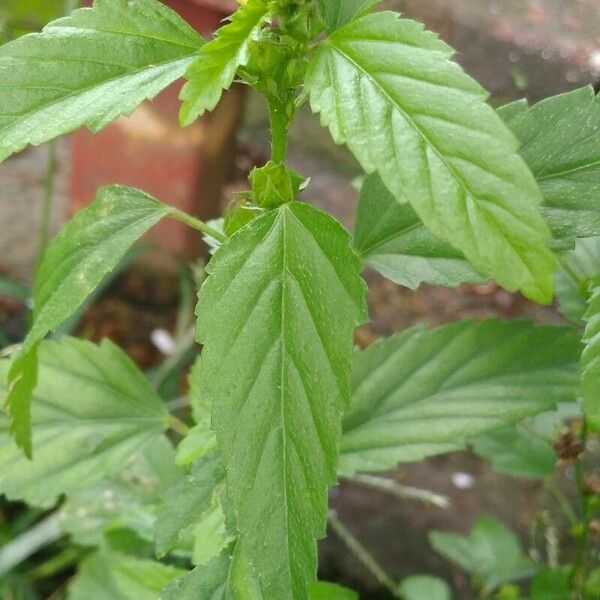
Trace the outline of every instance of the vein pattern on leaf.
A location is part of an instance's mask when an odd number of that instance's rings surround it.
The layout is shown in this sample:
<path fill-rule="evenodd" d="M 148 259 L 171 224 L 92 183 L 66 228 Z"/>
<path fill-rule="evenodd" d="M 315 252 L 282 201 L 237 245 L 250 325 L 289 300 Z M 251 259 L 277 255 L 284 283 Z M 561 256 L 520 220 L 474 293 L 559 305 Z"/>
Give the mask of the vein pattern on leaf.
<path fill-rule="evenodd" d="M 521 142 L 521 154 L 536 177 L 544 197 L 541 211 L 552 230 L 554 248 L 572 247 L 576 238 L 600 235 L 600 100 L 591 86 L 574 91 L 549 98 L 530 107 L 525 100 L 513 103 L 500 109 L 499 113 Z"/>
<path fill-rule="evenodd" d="M 583 397 L 583 408 L 588 421 L 588 425 L 592 431 L 600 431 L 600 277 L 596 277 L 590 284 L 590 296 L 588 302 L 588 309 L 584 317 L 586 325 L 583 341 L 585 345 L 582 355 L 582 367 L 583 371 L 581 384 Z"/>
<path fill-rule="evenodd" d="M 224 90 L 229 89 L 234 80 L 238 68 L 245 65 L 249 58 L 249 45 L 252 40 L 257 38 L 268 13 L 268 3 L 264 0 L 249 0 L 231 17 L 231 22 L 220 29 L 215 38 L 204 46 L 196 59 L 190 66 L 185 75 L 188 81 L 182 90 L 181 97 L 183 101 L 180 117 L 181 125 L 189 125 L 205 112 L 215 108 Z"/>
<path fill-rule="evenodd" d="M 174 12 L 156 0 L 138 0 L 126 3 L 121 0 L 96 0 L 94 7 L 76 10 L 72 15 L 49 24 L 42 32 L 25 36 L 0 48 L 0 71 L 2 78 L 0 89 L 0 162 L 30 144 L 37 145 L 84 126 L 95 133 L 121 115 L 129 115 L 141 102 L 154 96 L 182 75 L 203 43 L 202 38 Z"/>
<path fill-rule="evenodd" d="M 197 311 L 199 319 L 198 340 L 204 344 L 200 385 L 202 397 L 213 404 L 213 421 L 228 474 L 228 486 L 236 513 L 236 522 L 266 598 L 305 599 L 316 572 L 316 540 L 325 534 L 327 489 L 335 481 L 341 417 L 348 401 L 354 327 L 365 318 L 364 289 L 358 260 L 349 247 L 349 236 L 334 219 L 305 204 L 291 203 L 253 220 L 217 252 L 209 266 L 210 276 L 201 291 Z"/>
<path fill-rule="evenodd" d="M 562 327 L 538 327 L 526 322 L 502 322 L 493 320 L 484 322 L 461 322 L 430 331 L 417 327 L 375 344 L 356 355 L 351 406 L 345 419 L 340 470 L 342 474 L 389 469 L 399 462 L 411 462 L 464 447 L 467 439 L 480 433 L 513 423 L 525 417 L 553 409 L 557 403 L 576 399 L 579 374 L 580 343 L 574 330 Z"/>
<path fill-rule="evenodd" d="M 542 199 L 534 178 L 516 151 L 517 141 L 486 101 L 485 91 L 451 61 L 452 49 L 417 23 L 388 12 L 369 15 L 334 32 L 318 51 L 309 68 L 307 83 L 313 110 L 320 113 L 322 123 L 329 128 L 336 143 L 346 143 L 368 174 L 377 171 L 397 201 L 410 203 L 428 228 L 463 252 L 478 271 L 494 278 L 508 290 L 520 290 L 533 299 L 547 303 L 551 300 L 554 258 L 546 246 L 550 233 L 536 207 Z"/>

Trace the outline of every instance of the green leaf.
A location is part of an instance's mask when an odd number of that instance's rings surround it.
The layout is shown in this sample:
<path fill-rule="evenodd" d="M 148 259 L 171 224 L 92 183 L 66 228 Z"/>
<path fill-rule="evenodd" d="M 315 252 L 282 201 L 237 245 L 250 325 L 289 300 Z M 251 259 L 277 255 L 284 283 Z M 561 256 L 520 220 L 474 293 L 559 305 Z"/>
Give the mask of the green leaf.
<path fill-rule="evenodd" d="M 2 87 L 0 93 L 0 161 L 32 144 L 37 145 L 86 125 L 94 133 L 121 115 L 128 115 L 143 101 L 153 97 L 183 74 L 203 42 L 199 35 L 174 12 L 156 0 L 141 0 L 126 3 L 121 0 L 96 0 L 94 8 L 77 10 L 70 16 L 51 23 L 40 33 L 25 36 L 0 48 L 0 70 L 2 74 Z"/>
<path fill-rule="evenodd" d="M 537 479 L 542 479 L 554 473 L 557 457 L 551 443 L 533 431 L 520 426 L 511 426 L 489 432 L 472 440 L 475 453 L 488 460 L 497 473 L 526 478 Z"/>
<path fill-rule="evenodd" d="M 226 552 L 206 565 L 198 567 L 172 582 L 163 592 L 160 596 L 160 600 L 234 600 L 228 597 L 227 591 L 231 562 L 231 558 Z"/>
<path fill-rule="evenodd" d="M 582 371 L 581 389 L 583 398 L 583 410 L 587 419 L 588 425 L 592 431 L 600 431 L 600 275 L 590 283 L 590 296 L 588 302 L 588 309 L 584 317 L 586 324 L 583 340 L 585 347 L 581 357 Z"/>
<path fill-rule="evenodd" d="M 247 64 L 250 55 L 249 50 L 250 42 L 258 38 L 269 11 L 268 3 L 264 0 L 248 0 L 231 18 L 231 22 L 219 29 L 214 39 L 204 45 L 195 61 L 190 65 L 185 74 L 188 81 L 182 90 L 180 98 L 183 102 L 180 114 L 180 121 L 183 126 L 191 124 L 205 112 L 215 108 L 224 90 L 228 89 L 233 82 L 238 68 Z"/>
<path fill-rule="evenodd" d="M 591 282 L 600 272 L 600 237 L 577 239 L 574 250 L 561 255 L 560 266 L 556 276 L 556 295 L 558 300 L 560 312 L 578 325 L 585 326 L 584 314 L 588 311 L 587 301 L 589 297 L 589 286 Z"/>
<path fill-rule="evenodd" d="M 421 283 L 451 287 L 455 287 L 463 283 L 481 283 L 485 281 L 465 259 L 463 255 L 449 244 L 429 232 L 409 204 L 398 204 L 376 173 L 366 177 L 362 187 L 358 209 L 355 231 L 355 247 L 366 264 L 394 282 L 412 289 L 418 288 Z"/>
<path fill-rule="evenodd" d="M 98 546 L 102 544 L 106 532 L 116 530 L 130 530 L 147 542 L 153 542 L 156 514 L 166 492 L 182 478 L 182 472 L 174 467 L 174 450 L 169 441 L 163 436 L 155 439 L 141 451 L 129 458 L 125 467 L 112 479 L 107 479 L 95 485 L 71 492 L 66 502 L 61 509 L 61 529 L 70 535 L 77 544 L 91 546 Z"/>
<path fill-rule="evenodd" d="M 234 540 L 234 536 L 227 536 L 227 529 L 226 518 L 220 502 L 220 497 L 215 493 L 212 501 L 212 505 L 202 513 L 193 531 L 193 540 L 192 563 L 195 565 L 204 565 L 224 551 L 227 546 Z"/>
<path fill-rule="evenodd" d="M 87 341 L 65 338 L 60 342 L 46 341 L 40 345 L 40 376 L 33 409 L 33 438 L 38 452 L 33 463 L 27 460 L 10 439 L 7 419 L 0 414 L 0 491 L 10 499 L 19 499 L 34 505 L 51 505 L 59 495 L 91 485 L 123 469 L 123 465 L 144 446 L 159 437 L 166 428 L 168 415 L 161 400 L 152 389 L 143 375 L 124 353 L 106 339 L 99 347 Z M 0 360 L 0 388 L 4 388 L 11 361 Z"/>
<path fill-rule="evenodd" d="M 340 472 L 347 476 L 359 471 L 386 470 L 401 462 L 412 462 L 430 456 L 464 448 L 468 438 L 518 421 L 525 417 L 553 409 L 558 402 L 567 402 L 576 399 L 579 374 L 580 345 L 576 331 L 562 327 L 539 327 L 526 322 L 504 322 L 493 320 L 481 322 L 460 322 L 430 331 L 417 327 L 377 343 L 356 355 L 351 406 L 345 418 Z"/>
<path fill-rule="evenodd" d="M 535 180 L 517 152 L 517 141 L 486 101 L 486 92 L 449 59 L 454 51 L 432 34 L 424 31 L 421 25 L 388 12 L 366 16 L 335 32 L 319 49 L 309 68 L 307 84 L 313 110 L 320 113 L 322 123 L 329 128 L 336 143 L 346 143 L 367 173 L 377 172 L 398 202 L 409 202 L 428 229 L 460 250 L 480 273 L 494 278 L 509 291 L 519 290 L 532 299 L 546 303 L 551 300 L 555 259 L 546 246 L 550 233 L 536 207 L 542 199 Z"/>
<path fill-rule="evenodd" d="M 203 512 L 210 508 L 217 486 L 224 481 L 225 473 L 218 454 L 213 453 L 194 464 L 188 477 L 169 491 L 166 495 L 164 503 L 157 520 L 156 527 L 155 542 L 157 555 L 160 559 L 179 542 L 183 533 L 189 528 L 197 524 Z"/>
<path fill-rule="evenodd" d="M 333 584 L 324 582 L 318 582 L 312 585 L 310 597 L 311 600 L 358 600 L 358 594 L 352 590 Z"/>
<path fill-rule="evenodd" d="M 451 590 L 446 582 L 438 578 L 425 575 L 418 575 L 406 578 L 402 581 L 399 590 L 401 597 L 405 600 L 452 600 L 452 595 Z"/>
<path fill-rule="evenodd" d="M 500 109 L 499 113 L 521 142 L 521 154 L 537 179 L 544 197 L 544 201 L 541 210 L 552 231 L 554 247 L 572 247 L 575 238 L 600 235 L 600 99 L 596 96 L 592 87 L 588 86 L 574 91 L 549 98 L 530 107 L 525 100 L 514 103 Z"/>
<path fill-rule="evenodd" d="M 530 592 L 531 596 L 531 600 L 563 600 L 572 596 L 572 590 L 570 585 L 568 569 L 559 570 L 545 569 L 537 574 L 532 580 Z"/>
<path fill-rule="evenodd" d="M 92 555 L 84 560 L 75 579 L 70 588 L 67 600 L 155 600 L 163 589 L 172 581 L 183 574 L 181 570 L 154 561 L 144 560 L 121 554 L 106 552 L 100 552 Z"/>
<path fill-rule="evenodd" d="M 524 555 L 519 541 L 515 534 L 509 530 L 501 523 L 489 517 L 484 517 L 478 520 L 468 537 L 456 534 L 436 531 L 430 533 L 429 538 L 434 549 L 446 558 L 477 578 L 480 586 L 487 590 L 494 589 L 503 583 L 528 577 L 534 574 L 537 570 L 535 563 Z"/>
<path fill-rule="evenodd" d="M 359 262 L 349 246 L 349 235 L 335 220 L 307 204 L 292 202 L 257 218 L 227 241 L 214 256 L 208 268 L 209 276 L 201 291 L 197 311 L 199 319 L 198 340 L 204 344 L 201 361 L 200 396 L 213 407 L 213 421 L 228 474 L 228 490 L 234 506 L 238 528 L 266 598 L 305 599 L 316 572 L 316 540 L 325 534 L 327 491 L 336 476 L 341 417 L 348 401 L 354 327 L 365 319 L 365 287 L 361 279 Z"/>
<path fill-rule="evenodd" d="M 380 0 L 318 0 L 318 7 L 329 32 L 333 32 L 366 13 L 374 6 L 380 2 Z"/>
<path fill-rule="evenodd" d="M 19 446 L 31 457 L 30 398 L 36 383 L 36 352 L 38 344 L 49 333 L 55 330 L 77 311 L 79 307 L 119 263 L 133 243 L 165 216 L 170 213 L 170 209 L 139 191 L 120 186 L 113 186 L 101 189 L 96 202 L 75 216 L 49 245 L 37 274 L 34 290 L 34 322 L 24 344 L 13 363 L 9 376 L 10 388 L 6 399 L 12 419 L 11 429 Z"/>

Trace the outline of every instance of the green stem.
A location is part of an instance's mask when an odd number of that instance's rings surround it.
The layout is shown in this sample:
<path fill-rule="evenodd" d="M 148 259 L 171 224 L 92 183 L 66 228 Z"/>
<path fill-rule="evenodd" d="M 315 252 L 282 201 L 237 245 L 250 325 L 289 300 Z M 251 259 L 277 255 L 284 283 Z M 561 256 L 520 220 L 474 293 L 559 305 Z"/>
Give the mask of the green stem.
<path fill-rule="evenodd" d="M 168 427 L 179 434 L 184 437 L 188 435 L 190 428 L 182 421 L 176 417 L 174 415 L 170 414 L 167 421 Z"/>
<path fill-rule="evenodd" d="M 53 577 L 81 561 L 82 557 L 87 552 L 83 549 L 75 546 L 68 546 L 61 552 L 28 572 L 27 577 L 35 580 L 46 579 Z"/>
<path fill-rule="evenodd" d="M 371 554 L 352 533 L 339 518 L 336 511 L 330 509 L 327 516 L 331 527 L 358 559 L 373 575 L 380 584 L 391 592 L 394 597 L 401 598 L 398 591 L 398 586 L 390 576 L 385 571 Z"/>
<path fill-rule="evenodd" d="M 270 99 L 268 101 L 271 127 L 272 149 L 272 154 L 271 158 L 273 162 L 280 163 L 284 163 L 287 155 L 288 141 L 288 133 L 290 125 L 290 119 L 286 112 L 284 103 Z"/>
<path fill-rule="evenodd" d="M 589 558 L 589 547 L 590 539 L 589 532 L 592 515 L 588 509 L 587 500 L 587 493 L 585 487 L 585 480 L 582 461 L 580 456 L 575 459 L 574 465 L 575 469 L 575 480 L 581 503 L 581 522 L 580 520 L 581 534 L 578 541 L 576 554 L 571 574 L 571 581 L 574 589 L 582 594 L 587 577 Z M 582 446 L 585 452 L 588 433 L 587 423 L 584 416 L 581 434 Z"/>
<path fill-rule="evenodd" d="M 546 480 L 546 488 L 552 495 L 571 525 L 575 525 L 578 521 L 578 519 L 573 508 L 570 501 L 558 487 L 552 476 Z"/>
<path fill-rule="evenodd" d="M 55 181 L 57 169 L 57 146 L 56 139 L 48 143 L 48 155 L 43 202 L 38 234 L 38 247 L 36 265 L 40 265 L 50 238 L 51 220 L 52 208 L 55 190 Z"/>
<path fill-rule="evenodd" d="M 213 228 L 204 222 L 176 208 L 171 208 L 168 215 L 169 216 L 184 223 L 192 228 L 201 232 L 208 236 L 212 237 L 222 243 L 228 239 L 224 234 Z"/>

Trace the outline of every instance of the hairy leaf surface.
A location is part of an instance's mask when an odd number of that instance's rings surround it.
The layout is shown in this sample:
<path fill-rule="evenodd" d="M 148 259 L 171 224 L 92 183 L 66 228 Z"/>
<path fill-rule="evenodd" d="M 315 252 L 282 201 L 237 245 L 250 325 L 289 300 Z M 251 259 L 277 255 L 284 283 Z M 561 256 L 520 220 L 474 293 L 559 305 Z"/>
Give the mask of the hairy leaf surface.
<path fill-rule="evenodd" d="M 34 395 L 33 436 L 38 451 L 35 461 L 29 462 L 10 439 L 7 419 L 0 415 L 0 492 L 15 500 L 23 500 L 34 505 L 51 505 L 58 495 L 93 484 L 123 469 L 123 465 L 146 444 L 158 438 L 167 426 L 167 414 L 161 401 L 143 375 L 126 355 L 108 340 L 99 345 L 72 338 L 66 338 L 60 342 L 46 341 L 41 344 L 39 353 L 40 363 L 39 385 Z M 0 387 L 4 389 L 11 361 L 0 360 Z"/>
<path fill-rule="evenodd" d="M 37 145 L 84 126 L 96 132 L 121 115 L 129 115 L 141 102 L 154 96 L 182 75 L 203 43 L 202 38 L 174 12 L 156 0 L 137 0 L 133 2 L 118 0 L 96 0 L 94 7 L 77 10 L 72 15 L 49 24 L 42 32 L 25 36 L 0 48 L 0 72 L 3 76 L 0 91 L 0 161 L 32 144 Z"/>
<path fill-rule="evenodd" d="M 596 96 L 592 87 L 588 86 L 574 91 L 549 98 L 530 107 L 525 100 L 501 108 L 499 113 L 521 142 L 521 154 L 531 169 L 539 184 L 544 198 L 541 210 L 552 231 L 554 247 L 572 247 L 575 238 L 600 235 L 600 99 Z"/>
<path fill-rule="evenodd" d="M 338 30 L 320 47 L 309 68 L 307 83 L 313 109 L 330 130 L 336 143 L 346 143 L 367 173 L 377 172 L 399 203 L 409 202 L 427 227 L 463 253 L 480 273 L 494 278 L 510 292 L 519 289 L 532 299 L 543 302 L 551 301 L 555 260 L 548 248 L 549 230 L 535 207 L 542 199 L 535 180 L 517 152 L 517 142 L 497 114 L 487 104 L 484 90 L 451 61 L 452 49 L 417 23 L 388 12 L 366 16 Z"/>
<path fill-rule="evenodd" d="M 583 372 L 581 386 L 583 398 L 583 408 L 591 431 L 600 431 L 600 276 L 596 276 L 592 281 L 589 288 L 590 294 L 588 302 L 588 309 L 584 317 L 586 325 L 583 341 L 585 345 L 581 358 Z"/>
<path fill-rule="evenodd" d="M 191 472 L 185 479 L 166 494 L 165 500 L 157 519 L 155 539 L 157 557 L 162 557 L 174 547 L 180 540 L 183 533 L 190 527 L 198 523 L 203 512 L 210 507 L 218 485 L 224 481 L 225 473 L 220 459 L 217 453 L 212 453 L 193 465 Z"/>
<path fill-rule="evenodd" d="M 245 65 L 249 58 L 249 45 L 252 40 L 256 39 L 268 14 L 268 3 L 264 0 L 249 0 L 231 17 L 231 22 L 219 29 L 214 39 L 203 46 L 197 58 L 186 71 L 185 76 L 188 81 L 181 92 L 182 105 L 180 119 L 181 125 L 189 125 L 205 112 L 215 108 L 223 92 L 232 85 L 238 68 Z"/>
<path fill-rule="evenodd" d="M 406 204 L 399 204 L 385 186 L 376 173 L 365 177 L 359 201 L 355 233 L 355 247 L 365 263 L 395 283 L 414 289 L 418 288 L 422 283 L 451 287 L 455 287 L 463 283 L 481 283 L 485 281 L 465 259 L 461 252 L 457 251 L 448 243 L 429 232 L 410 205 Z"/>
<path fill-rule="evenodd" d="M 580 347 L 576 332 L 564 327 L 538 327 L 526 322 L 502 322 L 494 320 L 483 322 L 461 322 L 430 331 L 417 327 L 377 343 L 356 355 L 351 407 L 345 418 L 340 471 L 344 476 L 359 471 L 385 470 L 401 462 L 409 462 L 463 448 L 468 438 L 553 408 L 557 403 L 574 400 L 577 394 Z"/>
<path fill-rule="evenodd" d="M 237 525 L 266 597 L 282 599 L 305 599 L 316 574 L 316 540 L 325 534 L 327 489 L 335 481 L 342 415 L 348 401 L 354 327 L 365 318 L 364 285 L 359 275 L 360 263 L 349 247 L 349 235 L 332 218 L 309 205 L 293 202 L 255 219 L 220 248 L 209 265 L 209 277 L 201 290 L 197 312 L 199 318 L 198 339 L 204 346 L 201 362 L 200 395 L 213 406 L 213 420 L 228 475 L 228 490 L 235 508 Z"/>
<path fill-rule="evenodd" d="M 333 32 L 347 24 L 359 16 L 367 12 L 374 6 L 380 2 L 380 0 L 318 0 L 318 7 L 329 32 Z"/>
<path fill-rule="evenodd" d="M 54 331 L 76 312 L 86 299 L 102 282 L 107 275 L 117 266 L 132 244 L 168 213 L 170 209 L 137 190 L 120 186 L 114 186 L 101 189 L 95 203 L 78 214 L 49 245 L 36 277 L 34 292 L 34 323 L 10 370 L 7 402 L 11 419 L 11 429 L 18 444 L 30 455 L 32 451 L 31 442 L 30 406 L 31 394 L 36 384 L 36 353 L 38 344 L 49 333 Z"/>
<path fill-rule="evenodd" d="M 107 551 L 103 551 L 93 554 L 84 560 L 70 589 L 67 600 L 155 600 L 163 589 L 172 581 L 183 574 L 182 570 L 161 563 Z"/>

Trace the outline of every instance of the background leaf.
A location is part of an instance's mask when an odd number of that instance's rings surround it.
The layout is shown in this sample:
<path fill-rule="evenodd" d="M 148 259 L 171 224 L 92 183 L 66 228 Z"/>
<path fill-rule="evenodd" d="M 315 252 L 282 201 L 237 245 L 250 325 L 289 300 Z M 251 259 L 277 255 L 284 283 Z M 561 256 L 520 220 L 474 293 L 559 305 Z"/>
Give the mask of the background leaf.
<path fill-rule="evenodd" d="M 139 191 L 121 186 L 112 186 L 100 190 L 97 201 L 76 215 L 49 245 L 37 273 L 34 291 L 34 322 L 22 348 L 13 362 L 9 375 L 9 388 L 6 401 L 12 418 L 11 427 L 17 443 L 31 456 L 30 413 L 30 398 L 36 382 L 36 350 L 39 343 L 48 333 L 53 331 L 73 315 L 90 294 L 94 291 L 119 263 L 133 243 L 170 212 L 170 209 Z"/>
<path fill-rule="evenodd" d="M 600 431 L 600 275 L 590 283 L 590 296 L 588 302 L 588 309 L 584 317 L 586 324 L 583 340 L 585 346 L 581 359 L 583 372 L 582 376 L 581 387 L 583 398 L 583 410 L 587 419 L 588 425 L 592 431 Z"/>
<path fill-rule="evenodd" d="M 536 326 L 526 322 L 502 322 L 494 320 L 482 322 L 460 322 L 430 331 L 417 327 L 376 343 L 356 355 L 351 406 L 345 418 L 340 470 L 345 476 L 360 471 L 386 470 L 401 462 L 409 462 L 463 448 L 468 438 L 520 420 L 525 417 L 553 409 L 557 403 L 576 400 L 578 386 L 580 346 L 577 333 L 569 328 Z"/>
<path fill-rule="evenodd" d="M 217 31 L 216 37 L 205 45 L 194 62 L 190 65 L 185 74 L 187 81 L 181 93 L 182 106 L 180 116 L 181 125 L 189 125 L 205 112 L 215 108 L 224 90 L 229 88 L 233 82 L 238 68 L 245 65 L 249 58 L 249 42 L 257 38 L 268 14 L 268 3 L 264 0 L 249 0 L 232 15 L 231 22 Z"/>
<path fill-rule="evenodd" d="M 151 98 L 174 81 L 182 76 L 203 42 L 201 37 L 174 12 L 156 0 L 142 0 L 126 3 L 121 0 L 96 0 L 93 9 L 79 9 L 70 16 L 49 24 L 42 33 L 32 34 L 0 47 L 0 70 L 2 74 L 2 87 L 0 91 L 0 161 L 32 144 L 37 145 L 84 126 L 96 132 L 121 115 L 129 115 L 142 101 Z"/>
<path fill-rule="evenodd" d="M 405 600 L 452 600 L 452 595 L 451 590 L 446 582 L 438 578 L 425 575 L 418 575 L 405 578 L 401 583 L 399 590 L 401 597 Z"/>
<path fill-rule="evenodd" d="M 486 92 L 450 60 L 453 50 L 416 22 L 399 18 L 395 13 L 383 12 L 364 17 L 335 32 L 319 49 L 309 68 L 306 84 L 314 111 L 320 113 L 322 123 L 329 128 L 336 143 L 346 143 L 367 173 L 377 172 L 398 202 L 409 202 L 428 228 L 463 252 L 478 272 L 494 278 L 509 291 L 519 290 L 532 299 L 546 303 L 551 300 L 555 260 L 546 246 L 550 233 L 536 207 L 542 199 L 535 180 L 517 152 L 517 142 L 502 121 L 486 103 Z"/>
<path fill-rule="evenodd" d="M 483 283 L 486 279 L 481 277 L 465 259 L 463 255 L 446 242 L 429 232 L 409 204 L 399 204 L 385 186 L 377 174 L 366 176 L 362 188 L 358 208 L 355 232 L 355 244 L 357 251 L 366 264 L 397 284 L 416 290 L 422 283 L 451 287 L 455 287 L 463 283 Z"/>
<path fill-rule="evenodd" d="M 349 396 L 349 376 L 352 360 L 353 329 L 365 318 L 364 289 L 358 260 L 349 247 L 349 235 L 334 219 L 310 206 L 293 201 L 254 220 L 219 249 L 208 266 L 209 277 L 201 290 L 197 311 L 199 320 L 198 340 L 204 344 L 200 373 L 200 396 L 213 407 L 213 418 L 221 453 L 228 472 L 228 490 L 235 508 L 237 525 L 266 597 L 304 599 L 316 574 L 316 539 L 325 535 L 327 488 L 335 481 L 341 418 Z"/>
<path fill-rule="evenodd" d="M 476 577 L 482 587 L 489 591 L 503 583 L 528 577 L 534 574 L 538 569 L 534 562 L 524 555 L 519 541 L 515 534 L 509 530 L 501 523 L 489 517 L 483 517 L 477 521 L 469 536 L 465 537 L 458 534 L 435 531 L 430 533 L 429 540 L 434 549 L 445 557 Z"/>
<path fill-rule="evenodd" d="M 7 419 L 0 414 L 0 491 L 10 499 L 21 499 L 33 505 L 51 506 L 59 495 L 91 485 L 121 470 L 126 461 L 147 444 L 161 436 L 167 425 L 167 415 L 161 400 L 152 389 L 143 375 L 126 355 L 106 339 L 100 346 L 81 340 L 66 338 L 59 342 L 45 341 L 40 347 L 40 376 L 33 409 L 33 437 L 39 452 L 33 462 L 28 461 L 10 439 Z M 5 388 L 10 361 L 0 360 L 0 385 Z"/>
<path fill-rule="evenodd" d="M 83 561 L 78 574 L 70 588 L 67 600 L 156 600 L 161 591 L 173 580 L 182 574 L 182 570 L 153 561 L 144 560 L 130 556 L 104 551 L 92 555 Z"/>
<path fill-rule="evenodd" d="M 323 582 L 316 582 L 311 589 L 310 600 L 358 600 L 358 594 L 353 591 L 334 584 Z"/>
<path fill-rule="evenodd" d="M 549 98 L 529 107 L 525 99 L 500 109 L 499 113 L 521 142 L 521 154 L 537 179 L 544 197 L 544 202 L 541 210 L 552 231 L 555 247 L 572 247 L 576 238 L 600 235 L 600 102 L 592 87 L 588 86 L 574 91 Z"/>

